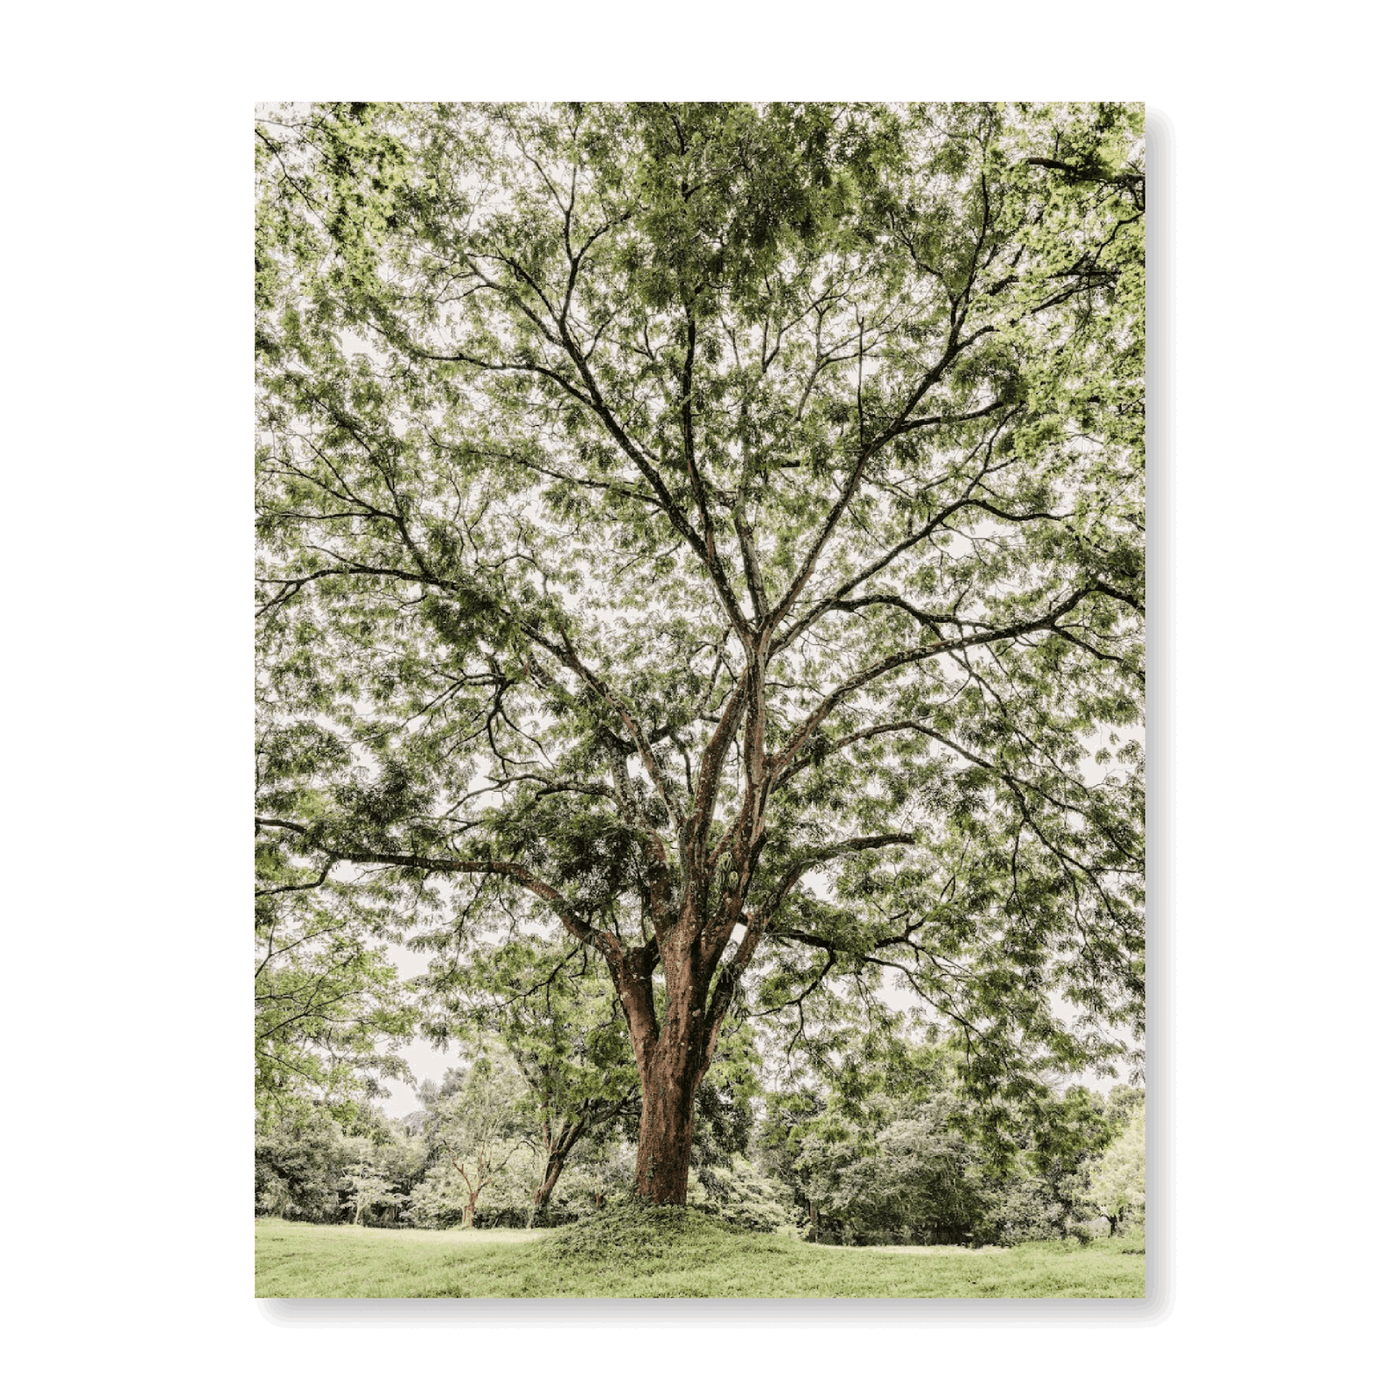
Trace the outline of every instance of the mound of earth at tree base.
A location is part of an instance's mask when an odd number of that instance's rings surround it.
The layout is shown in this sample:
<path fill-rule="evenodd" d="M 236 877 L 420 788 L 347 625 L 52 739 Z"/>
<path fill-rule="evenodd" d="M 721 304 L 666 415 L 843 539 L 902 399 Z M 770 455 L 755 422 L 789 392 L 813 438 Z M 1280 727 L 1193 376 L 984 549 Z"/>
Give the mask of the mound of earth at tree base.
<path fill-rule="evenodd" d="M 717 1250 L 731 1250 L 739 1239 L 776 1243 L 778 1236 L 752 1234 L 689 1206 L 660 1206 L 638 1203 L 609 1209 L 590 1219 L 556 1229 L 539 1248 L 542 1254 L 561 1265 L 590 1262 L 627 1263 L 642 1265 L 672 1264 L 680 1262 L 678 1256 L 712 1254 Z"/>

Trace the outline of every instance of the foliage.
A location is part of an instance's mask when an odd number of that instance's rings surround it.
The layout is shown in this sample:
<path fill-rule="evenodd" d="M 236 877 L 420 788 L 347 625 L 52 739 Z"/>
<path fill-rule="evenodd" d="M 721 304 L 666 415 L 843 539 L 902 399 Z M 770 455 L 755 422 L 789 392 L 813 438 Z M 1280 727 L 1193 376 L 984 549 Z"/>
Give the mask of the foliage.
<path fill-rule="evenodd" d="M 1145 1210 L 1147 1185 L 1146 1142 L 1146 1106 L 1140 1103 L 1123 1124 L 1120 1134 L 1090 1169 L 1089 1195 L 1100 1211 L 1108 1218 L 1112 1231 L 1116 1232 L 1125 1219 Z"/>
<path fill-rule="evenodd" d="M 971 1146 L 947 1130 L 948 1099 L 925 1105 L 914 1117 L 897 1119 L 875 1135 L 872 1152 L 854 1157 L 837 1171 L 828 1198 L 828 1210 L 843 1218 L 843 1239 L 900 1243 L 961 1242 L 971 1237 L 985 1204 L 968 1169 L 976 1157 Z"/>
<path fill-rule="evenodd" d="M 1077 1217 L 1067 1218 L 1065 1206 L 1046 1179 L 1022 1171 L 1000 1175 L 985 1194 L 983 1211 L 969 1237 L 972 1242 L 980 1244 L 990 1243 L 1011 1246 L 1027 1242 L 1067 1238 L 1079 1221 Z"/>
<path fill-rule="evenodd" d="M 616 992 L 594 953 L 578 944 L 525 937 L 507 943 L 468 950 L 454 948 L 438 965 L 432 984 L 440 1008 L 427 1027 L 438 1042 L 489 1035 L 507 1050 L 525 1084 L 530 1102 L 529 1124 L 522 1129 L 540 1166 L 532 1196 L 532 1210 L 546 1209 L 570 1155 L 584 1139 L 635 1122 L 639 1101 L 636 1068 Z M 423 940 L 442 951 L 440 938 Z"/>
<path fill-rule="evenodd" d="M 349 1191 L 348 1207 L 351 1211 L 351 1223 L 363 1226 L 374 1209 L 385 1208 L 397 1215 L 398 1208 L 406 1203 L 407 1196 L 373 1160 L 375 1155 L 368 1144 L 364 1144 L 362 1151 L 352 1154 L 352 1165 L 339 1183 Z"/>
<path fill-rule="evenodd" d="M 1146 1089 L 1139 1085 L 1125 1084 L 1116 1084 L 1109 1092 L 1106 1111 L 1109 1122 L 1117 1129 L 1121 1129 L 1138 1110 L 1146 1107 Z"/>
<path fill-rule="evenodd" d="M 660 1200 L 684 1199 L 694 1099 L 730 1018 L 765 1017 L 802 1044 L 810 1028 L 899 978 L 957 1033 L 966 1124 L 1007 1160 L 1017 1104 L 1056 1117 L 1044 1078 L 1135 1055 L 1142 1030 L 1143 195 L 1141 109 L 1120 105 L 731 104 L 331 105 L 269 115 L 258 127 L 260 745 L 277 759 L 260 771 L 258 827 L 266 860 L 308 885 L 352 864 L 386 909 L 448 907 L 452 925 L 518 929 L 541 917 L 602 958 L 623 1009 L 642 1086 L 636 1186 Z"/>
<path fill-rule="evenodd" d="M 359 935 L 328 932 L 314 945 L 276 947 L 259 965 L 255 977 L 255 1092 L 259 1103 L 296 1096 L 312 1097 L 347 1116 L 357 1098 L 382 1092 L 382 1079 L 407 1077 L 407 1064 L 395 1051 L 412 1036 L 416 1017 L 407 1005 L 392 962 L 381 950 L 367 945 Z"/>
<path fill-rule="evenodd" d="M 325 1114 L 310 1112 L 260 1120 L 254 1141 L 255 1195 L 257 1211 L 290 1219 L 330 1222 L 338 1217 L 340 1202 L 337 1188 L 344 1164 L 343 1138 L 337 1124 Z"/>
<path fill-rule="evenodd" d="M 440 1089 L 429 1080 L 419 1093 L 426 1110 L 423 1132 L 427 1151 L 439 1157 L 439 1177 L 448 1169 L 457 1176 L 462 1226 L 472 1228 L 480 1196 L 493 1181 L 500 1190 L 501 1178 L 527 1143 L 529 1109 L 526 1082 L 507 1057 L 483 1049 L 465 1067 L 448 1069 Z M 415 1196 L 415 1207 L 420 1213 L 427 1208 L 427 1195 Z"/>
<path fill-rule="evenodd" d="M 383 1078 L 406 1078 L 408 1066 L 396 1052 L 415 1032 L 416 1019 L 385 944 L 401 935 L 401 919 L 390 906 L 353 882 L 329 881 L 325 867 L 315 880 L 305 880 L 272 842 L 260 838 L 256 850 L 258 889 L 255 901 L 255 1098 L 260 1110 L 299 1101 L 320 1103 L 344 1121 L 354 1118 L 360 1100 L 380 1094 Z M 259 780 L 266 781 L 288 761 L 286 750 L 275 742 L 259 744 Z"/>
<path fill-rule="evenodd" d="M 584 1140 L 573 1154 L 551 1201 L 549 1216 L 551 1222 L 559 1224 L 586 1217 L 600 1210 L 627 1202 L 633 1195 L 635 1143 L 623 1137 L 600 1136 Z"/>
<path fill-rule="evenodd" d="M 489 1189 L 480 1192 L 471 1214 L 470 1229 L 528 1228 L 534 1214 L 532 1196 L 538 1181 L 537 1162 L 523 1151 L 516 1151 L 490 1175 Z M 466 1190 L 462 1176 L 445 1155 L 435 1159 L 411 1191 L 406 1214 L 407 1221 L 419 1229 L 466 1229 Z"/>
<path fill-rule="evenodd" d="M 1118 1087 L 1108 1102 L 1079 1085 L 1014 1104 L 999 1120 L 995 1139 L 967 1129 L 969 1118 L 961 1084 L 952 1072 L 947 1046 L 932 1039 L 916 1040 L 891 1032 L 862 1040 L 870 1054 L 856 1065 L 828 1065 L 830 1089 L 807 1087 L 771 1092 L 761 1137 L 761 1159 L 771 1174 L 788 1185 L 806 1216 L 809 1238 L 853 1244 L 952 1243 L 1006 1244 L 1070 1236 L 1100 1212 L 1089 1188 L 1089 1166 L 1117 1132 L 1116 1107 L 1136 1100 L 1141 1091 Z"/>
<path fill-rule="evenodd" d="M 691 1161 L 703 1179 L 713 1163 L 727 1164 L 731 1156 L 748 1152 L 755 1119 L 755 1106 L 762 1094 L 760 1075 L 762 1066 L 758 1039 L 747 1023 L 732 1023 L 721 1029 L 709 1073 L 697 1091 Z"/>
<path fill-rule="evenodd" d="M 948 1126 L 952 1097 L 945 1091 L 909 1110 L 885 1099 L 864 1122 L 855 1121 L 830 1105 L 818 1112 L 815 1102 L 804 1112 L 789 1096 L 776 1115 L 767 1156 L 778 1176 L 790 1182 L 803 1207 L 812 1239 L 854 1244 L 953 1243 L 974 1238 L 987 1206 L 978 1150 Z"/>
<path fill-rule="evenodd" d="M 367 1101 L 338 1107 L 334 1115 L 328 1106 L 294 1099 L 284 1104 L 267 1103 L 258 1121 L 255 1139 L 255 1187 L 258 1211 L 286 1218 L 328 1222 L 347 1217 L 357 1224 L 397 1223 L 399 1210 L 424 1169 L 424 1148 Z"/>
<path fill-rule="evenodd" d="M 1106 1212 L 1115 1233 L 1141 1201 L 1136 1195 L 1120 1205 L 1107 1186 L 1141 1172 L 1141 1092 L 1117 1087 L 1107 1102 L 1079 1087 L 1055 1097 L 1060 1121 L 1048 1140 L 1033 1139 L 1028 1118 L 1017 1130 L 1022 1147 L 1010 1168 L 956 1128 L 957 1089 L 938 1044 L 893 1038 L 859 1078 L 843 1075 L 839 1091 L 770 1092 L 754 1133 L 752 1048 L 742 1026 L 703 1094 L 688 1198 L 701 1212 L 752 1233 L 787 1232 L 800 1224 L 814 1241 L 858 1245 L 971 1243 L 1004 1245 L 1085 1234 L 1094 1218 Z M 502 1045 L 487 1041 L 469 1063 L 449 1071 L 441 1087 L 428 1080 L 419 1091 L 423 1109 L 397 1124 L 365 1101 L 343 1127 L 327 1110 L 296 1101 L 288 1112 L 264 1114 L 255 1146 L 258 1210 L 291 1219 L 424 1227 L 526 1227 L 535 1222 L 544 1151 L 537 1134 L 533 1092 Z M 614 1211 L 631 1199 L 628 1141 L 613 1131 L 583 1138 L 556 1180 L 551 1217 L 555 1222 L 581 1221 Z"/>
<path fill-rule="evenodd" d="M 688 1204 L 744 1231 L 766 1233 L 791 1230 L 800 1219 L 791 1191 L 736 1152 L 727 1165 L 713 1164 L 703 1174 L 697 1172 L 688 1194 Z"/>

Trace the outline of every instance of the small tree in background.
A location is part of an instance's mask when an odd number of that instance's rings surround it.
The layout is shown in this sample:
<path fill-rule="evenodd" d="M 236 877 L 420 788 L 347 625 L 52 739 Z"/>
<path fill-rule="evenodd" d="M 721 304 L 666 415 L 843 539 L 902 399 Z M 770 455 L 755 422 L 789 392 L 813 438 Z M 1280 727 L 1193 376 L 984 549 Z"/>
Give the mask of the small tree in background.
<path fill-rule="evenodd" d="M 368 1215 L 375 1207 L 389 1207 L 396 1211 L 407 1199 L 406 1193 L 398 1189 L 376 1162 L 373 1146 L 367 1139 L 361 1139 L 359 1151 L 351 1168 L 341 1180 L 340 1185 L 350 1191 L 349 1205 L 352 1209 L 352 1224 L 359 1226 L 366 1224 Z"/>
<path fill-rule="evenodd" d="M 483 1052 L 465 1070 L 449 1071 L 439 1093 L 431 1083 L 425 1084 L 423 1098 L 429 1109 L 428 1142 L 447 1161 L 460 1180 L 462 1226 L 473 1229 L 480 1196 L 525 1146 L 529 1123 L 527 1087 L 521 1075 L 503 1055 L 494 1058 Z"/>
<path fill-rule="evenodd" d="M 1111 1235 L 1116 1233 L 1129 1215 L 1146 1209 L 1146 1104 L 1141 1102 L 1128 1119 L 1120 1135 L 1090 1170 L 1090 1189 L 1092 1198 L 1109 1222 Z"/>
<path fill-rule="evenodd" d="M 437 980 L 442 1012 L 427 1025 L 432 1037 L 441 1045 L 451 1038 L 491 1036 L 507 1051 L 524 1086 L 527 1105 L 520 1128 L 539 1162 L 528 1215 L 546 1212 L 569 1156 L 587 1137 L 613 1133 L 621 1119 L 634 1119 L 640 1107 L 638 1079 L 624 1016 L 611 983 L 595 954 L 570 942 L 528 938 L 440 961 Z"/>

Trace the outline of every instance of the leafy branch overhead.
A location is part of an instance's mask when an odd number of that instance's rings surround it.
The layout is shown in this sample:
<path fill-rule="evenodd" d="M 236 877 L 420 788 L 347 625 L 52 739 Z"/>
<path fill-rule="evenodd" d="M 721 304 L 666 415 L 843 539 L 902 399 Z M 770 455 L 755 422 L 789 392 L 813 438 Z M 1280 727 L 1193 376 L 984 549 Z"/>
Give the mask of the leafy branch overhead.
<path fill-rule="evenodd" d="M 473 923 L 545 918 L 601 957 L 620 1000 L 642 1087 L 638 1188 L 657 1199 L 683 1199 L 693 1101 L 727 1017 L 767 1017 L 800 1044 L 814 997 L 872 998 L 887 977 L 919 997 L 962 1038 L 966 1081 L 987 1100 L 1038 1094 L 1045 1069 L 1083 1069 L 1132 1052 L 1143 1007 L 1143 201 L 1141 109 L 1115 106 L 794 104 L 333 105 L 269 113 L 258 127 L 260 781 L 258 819 L 271 900 L 349 865 L 428 899 L 444 880 Z"/>

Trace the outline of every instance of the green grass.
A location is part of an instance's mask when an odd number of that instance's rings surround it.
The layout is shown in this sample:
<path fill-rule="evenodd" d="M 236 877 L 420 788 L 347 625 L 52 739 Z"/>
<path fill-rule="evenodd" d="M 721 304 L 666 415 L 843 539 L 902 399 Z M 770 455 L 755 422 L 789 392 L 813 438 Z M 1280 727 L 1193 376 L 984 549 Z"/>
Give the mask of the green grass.
<path fill-rule="evenodd" d="M 1004 1249 L 973 1250 L 950 1246 L 913 1250 L 816 1246 L 777 1236 L 739 1233 L 691 1209 L 613 1210 L 584 1223 L 551 1231 L 395 1231 L 263 1221 L 257 1222 L 257 1297 L 929 1297 L 937 1298 L 1144 1297 L 1145 1265 L 1142 1235 L 1080 1243 L 1041 1242 Z"/>

